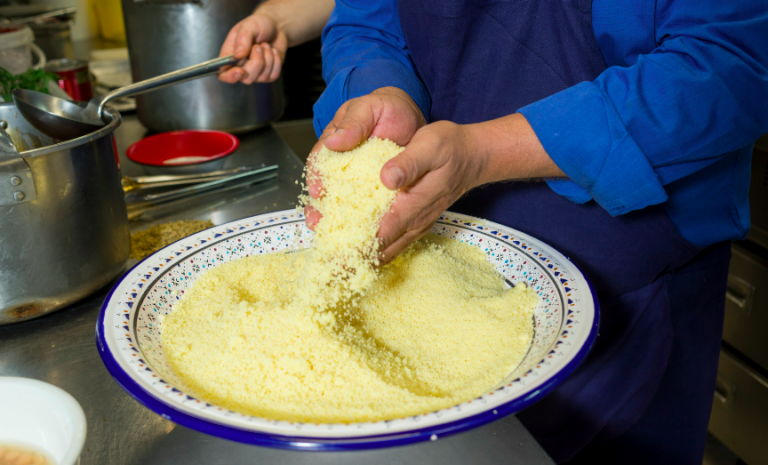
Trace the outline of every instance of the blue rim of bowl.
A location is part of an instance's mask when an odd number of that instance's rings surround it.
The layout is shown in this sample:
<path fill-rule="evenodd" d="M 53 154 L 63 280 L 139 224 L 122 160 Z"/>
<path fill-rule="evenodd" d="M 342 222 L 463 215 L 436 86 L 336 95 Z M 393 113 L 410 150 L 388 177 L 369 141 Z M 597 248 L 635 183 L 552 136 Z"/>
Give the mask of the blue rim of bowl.
<path fill-rule="evenodd" d="M 438 439 L 485 425 L 506 416 L 520 411 L 532 405 L 545 396 L 566 379 L 585 359 L 595 342 L 600 322 L 600 309 L 596 291 L 581 267 L 560 251 L 546 243 L 535 239 L 559 253 L 573 264 L 583 276 L 589 288 L 595 307 L 594 320 L 587 339 L 573 359 L 547 382 L 528 395 L 511 400 L 488 411 L 447 423 L 425 428 L 388 434 L 349 438 L 327 438 L 292 436 L 260 432 L 224 425 L 181 412 L 157 399 L 144 389 L 123 370 L 110 352 L 103 329 L 107 306 L 118 287 L 137 267 L 154 255 L 146 257 L 128 270 L 112 287 L 102 303 L 96 325 L 96 341 L 100 356 L 108 372 L 125 391 L 139 403 L 167 420 L 200 432 L 225 439 L 253 445 L 299 451 L 343 451 L 366 450 L 400 446 Z M 241 222 L 250 216 L 213 227 L 218 229 L 227 224 Z M 187 238 L 183 238 L 159 250 L 164 250 Z M 266 216 L 277 212 L 259 214 Z M 209 228 L 197 233 L 213 229 Z"/>

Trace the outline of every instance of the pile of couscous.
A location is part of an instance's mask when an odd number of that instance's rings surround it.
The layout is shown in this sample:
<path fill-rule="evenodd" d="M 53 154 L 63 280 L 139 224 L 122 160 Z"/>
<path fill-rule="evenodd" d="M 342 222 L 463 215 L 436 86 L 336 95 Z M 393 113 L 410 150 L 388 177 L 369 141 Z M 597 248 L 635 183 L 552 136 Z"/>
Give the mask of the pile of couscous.
<path fill-rule="evenodd" d="M 358 147 L 355 156 L 326 152 L 314 155 L 313 166 L 323 181 L 324 195 L 320 202 L 309 201 L 323 213 L 312 248 L 243 258 L 215 267 L 202 274 L 163 323 L 163 347 L 168 362 L 190 392 L 211 403 L 244 413 L 277 420 L 322 423 L 377 421 L 419 414 L 454 405 L 482 394 L 497 385 L 523 358 L 533 337 L 533 312 L 538 296 L 523 284 L 511 289 L 478 248 L 436 235 L 425 236 L 386 267 L 377 268 L 375 235 L 380 221 L 395 197 L 381 184 L 377 174 L 384 162 L 403 149 L 388 141 L 372 140 Z"/>

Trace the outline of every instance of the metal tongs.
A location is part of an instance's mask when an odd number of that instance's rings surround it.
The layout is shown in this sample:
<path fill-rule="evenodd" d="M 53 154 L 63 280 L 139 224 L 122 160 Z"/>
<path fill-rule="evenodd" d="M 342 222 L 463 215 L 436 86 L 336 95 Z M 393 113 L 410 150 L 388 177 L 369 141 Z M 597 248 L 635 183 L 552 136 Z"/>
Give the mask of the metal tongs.
<path fill-rule="evenodd" d="M 175 175 L 132 176 L 123 176 L 122 181 L 123 191 L 126 193 L 144 189 L 151 189 L 181 185 L 201 183 L 225 178 L 239 173 L 250 172 L 259 168 L 244 166 L 235 168 L 195 174 Z"/>
<path fill-rule="evenodd" d="M 196 183 L 190 186 L 158 193 L 147 193 L 141 194 L 131 193 L 126 189 L 126 201 L 129 219 L 134 219 L 141 215 L 146 209 L 165 203 L 199 194 L 215 191 L 223 191 L 269 180 L 277 177 L 278 165 L 272 165 L 261 168 L 244 170 L 242 168 L 236 169 L 234 174 L 221 177 L 220 173 L 229 172 L 233 170 L 223 170 L 219 172 L 206 173 L 215 176 L 200 183 L 200 175 L 183 175 L 177 176 L 128 178 L 131 182 L 145 178 L 153 178 L 154 183 L 145 183 L 145 185 L 153 185 L 159 188 L 161 184 L 168 185 L 175 185 L 193 178 Z M 124 178 L 123 183 L 125 191 L 126 182 Z M 163 180 L 157 178 L 172 178 L 176 178 Z"/>

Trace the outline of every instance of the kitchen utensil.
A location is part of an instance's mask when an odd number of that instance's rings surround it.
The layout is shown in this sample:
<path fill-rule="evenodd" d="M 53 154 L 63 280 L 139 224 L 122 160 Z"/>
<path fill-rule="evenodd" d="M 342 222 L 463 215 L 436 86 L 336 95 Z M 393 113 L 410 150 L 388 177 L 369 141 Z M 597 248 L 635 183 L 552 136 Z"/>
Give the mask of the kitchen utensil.
<path fill-rule="evenodd" d="M 325 424 L 290 423 L 236 413 L 193 396 L 166 363 L 162 349 L 163 315 L 169 314 L 184 291 L 188 291 L 200 274 L 213 267 L 250 255 L 279 252 L 310 244 L 312 234 L 294 209 L 239 220 L 200 232 L 162 249 L 141 262 L 115 285 L 102 306 L 96 328 L 99 352 L 109 372 L 129 394 L 151 410 L 178 424 L 226 439 L 265 446 L 311 451 L 318 450 L 366 449 L 439 439 L 447 435 L 479 426 L 531 405 L 560 384 L 583 361 L 596 338 L 599 318 L 597 298 L 587 278 L 562 254 L 535 238 L 505 226 L 464 215 L 445 212 L 432 228 L 432 232 L 473 246 L 484 252 L 511 286 L 522 281 L 537 291 L 540 301 L 534 313 L 534 340 L 521 364 L 490 392 L 463 404 L 418 416 L 371 423 Z"/>
<path fill-rule="evenodd" d="M 30 16 L 19 18 L 14 18 L 13 22 L 20 24 L 24 24 L 33 22 L 45 19 L 58 17 L 65 16 L 70 16 L 74 15 L 77 11 L 75 7 L 65 7 L 51 10 L 41 13 Z"/>
<path fill-rule="evenodd" d="M 122 183 L 123 189 L 126 193 L 134 190 L 165 187 L 189 184 L 196 184 L 223 178 L 234 174 L 260 169 L 255 167 L 240 167 L 236 168 L 196 174 L 178 175 L 133 176 L 122 176 Z"/>
<path fill-rule="evenodd" d="M 150 1 L 122 0 L 128 48 L 130 52 L 133 80 L 138 81 L 179 68 L 194 64 L 211 56 L 216 56 L 230 29 L 253 12 L 260 2 L 256 0 L 227 0 L 205 1 L 173 0 Z M 212 129 L 235 133 L 243 133 L 266 125 L 282 116 L 284 105 L 282 78 L 269 84 L 227 84 L 210 77 L 137 97 L 137 115 L 143 125 L 155 133 L 186 129 Z"/>
<path fill-rule="evenodd" d="M 70 394 L 54 385 L 33 379 L 17 377 L 5 376 L 0 379 L 0 445 L 8 444 L 26 446 L 45 452 L 58 465 L 77 465 L 86 437 L 86 419 L 82 407 Z"/>
<path fill-rule="evenodd" d="M 226 160 L 226 156 L 235 151 L 239 146 L 239 140 L 236 136 L 220 131 L 189 130 L 187 131 L 176 131 L 149 136 L 131 145 L 126 152 L 127 156 L 131 161 L 141 164 L 149 174 L 180 174 L 197 173 L 222 169 Z"/>
<path fill-rule="evenodd" d="M 105 106 L 111 99 L 134 95 L 159 89 L 178 83 L 218 73 L 224 67 L 236 64 L 240 61 L 233 56 L 229 56 L 207 61 L 202 63 L 117 89 L 105 95 L 91 99 L 86 106 L 35 91 L 24 89 L 14 89 L 13 96 L 17 107 L 24 117 L 40 131 L 56 139 L 67 140 L 85 135 L 97 130 L 105 125 L 102 116 Z"/>
<path fill-rule="evenodd" d="M 266 167 L 248 171 L 197 184 L 187 187 L 155 194 L 144 194 L 138 195 L 128 194 L 126 198 L 129 219 L 132 220 L 136 218 L 148 208 L 190 196 L 208 193 L 212 191 L 222 191 L 241 187 L 276 178 L 278 165 L 272 165 Z"/>
<path fill-rule="evenodd" d="M 20 152 L 21 159 L 11 160 L 6 150 L 0 165 L 0 245 L 0 324 L 13 323 L 40 316 L 64 307 L 90 294 L 105 285 L 122 270 L 130 251 L 129 229 L 113 133 L 121 122 L 119 114 L 109 109 L 105 110 L 105 127 L 84 137 L 60 143 L 37 130 L 22 117 L 13 103 L 0 104 L 0 127 L 4 127 Z"/>

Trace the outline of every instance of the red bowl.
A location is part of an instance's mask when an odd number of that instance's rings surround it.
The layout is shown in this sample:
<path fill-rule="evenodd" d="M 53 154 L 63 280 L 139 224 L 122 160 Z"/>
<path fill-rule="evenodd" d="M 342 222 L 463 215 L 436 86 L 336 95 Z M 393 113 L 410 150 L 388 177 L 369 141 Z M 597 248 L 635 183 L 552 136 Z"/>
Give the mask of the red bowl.
<path fill-rule="evenodd" d="M 223 168 L 224 162 L 224 157 L 235 151 L 239 145 L 239 139 L 235 136 L 221 131 L 199 130 L 186 130 L 163 133 L 147 137 L 135 143 L 128 148 L 127 153 L 129 160 L 144 165 L 148 172 L 177 173 L 189 173 L 209 171 Z"/>

